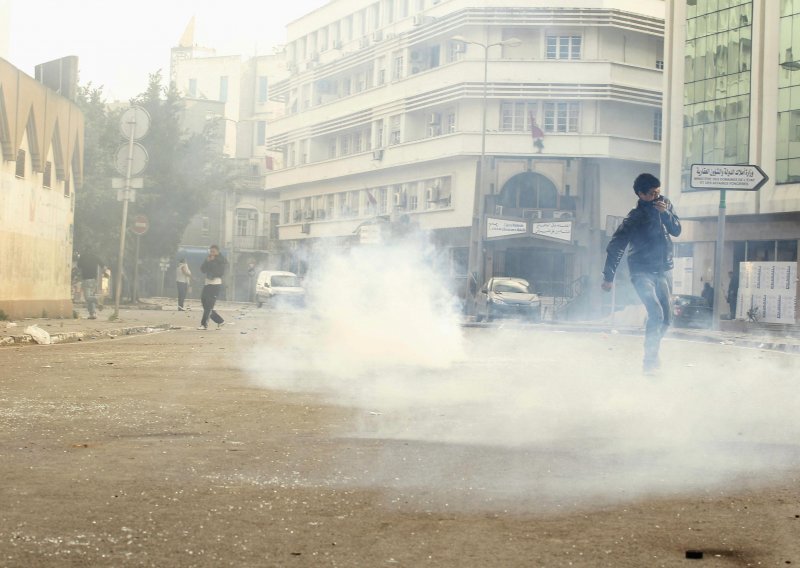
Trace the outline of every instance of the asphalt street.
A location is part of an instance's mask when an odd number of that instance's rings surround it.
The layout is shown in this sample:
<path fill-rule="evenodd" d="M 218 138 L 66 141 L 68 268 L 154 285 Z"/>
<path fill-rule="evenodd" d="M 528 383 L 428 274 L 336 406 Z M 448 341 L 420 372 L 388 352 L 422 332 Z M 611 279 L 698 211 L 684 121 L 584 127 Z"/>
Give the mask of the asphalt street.
<path fill-rule="evenodd" d="M 640 374 L 641 337 L 618 334 L 560 332 L 533 326 L 462 327 L 445 321 L 404 324 L 331 319 L 299 312 L 231 310 L 222 330 L 196 331 L 196 314 L 175 314 L 187 327 L 133 336 L 42 346 L 0 348 L 0 566 L 525 566 L 562 567 L 783 566 L 800 563 L 800 421 L 797 416 L 798 355 L 676 339 L 664 341 L 662 374 L 647 378 Z"/>

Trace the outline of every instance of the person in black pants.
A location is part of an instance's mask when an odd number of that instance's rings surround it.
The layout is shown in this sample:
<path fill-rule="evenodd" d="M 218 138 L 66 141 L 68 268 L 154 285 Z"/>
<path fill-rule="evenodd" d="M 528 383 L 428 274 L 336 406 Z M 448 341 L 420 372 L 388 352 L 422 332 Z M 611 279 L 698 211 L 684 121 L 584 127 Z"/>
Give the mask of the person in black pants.
<path fill-rule="evenodd" d="M 615 232 L 607 248 L 607 257 L 603 273 L 602 290 L 611 291 L 617 267 L 625 251 L 629 247 L 628 262 L 632 283 L 647 311 L 647 320 L 645 333 L 643 371 L 649 375 L 660 367 L 659 352 L 661 339 L 670 325 L 672 316 L 671 303 L 671 271 L 673 267 L 673 247 L 671 236 L 679 236 L 681 232 L 680 221 L 671 203 L 661 195 L 660 180 L 651 174 L 643 173 L 634 180 L 633 189 L 638 198 L 637 206 L 627 216 Z"/>
<path fill-rule="evenodd" d="M 203 308 L 203 313 L 200 326 L 197 328 L 203 330 L 208 329 L 208 322 L 209 318 L 217 324 L 217 329 L 220 329 L 224 323 L 224 319 L 214 310 L 215 303 L 221 289 L 222 281 L 227 265 L 227 261 L 220 253 L 218 245 L 212 245 L 209 249 L 209 253 L 207 258 L 201 266 L 201 271 L 206 275 L 205 280 L 205 284 L 201 294 L 201 301 Z"/>

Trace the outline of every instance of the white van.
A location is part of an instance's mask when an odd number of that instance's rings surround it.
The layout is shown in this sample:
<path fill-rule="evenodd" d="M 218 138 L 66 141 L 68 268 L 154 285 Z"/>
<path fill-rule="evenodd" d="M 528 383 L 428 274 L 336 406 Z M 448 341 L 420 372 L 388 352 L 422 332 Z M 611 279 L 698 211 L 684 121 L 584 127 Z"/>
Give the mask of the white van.
<path fill-rule="evenodd" d="M 283 271 L 261 271 L 258 275 L 256 282 L 256 302 L 258 307 L 262 307 L 266 303 L 272 305 L 285 303 L 291 305 L 303 305 L 305 301 L 305 291 L 302 287 L 299 279 L 297 275 L 291 272 Z"/>

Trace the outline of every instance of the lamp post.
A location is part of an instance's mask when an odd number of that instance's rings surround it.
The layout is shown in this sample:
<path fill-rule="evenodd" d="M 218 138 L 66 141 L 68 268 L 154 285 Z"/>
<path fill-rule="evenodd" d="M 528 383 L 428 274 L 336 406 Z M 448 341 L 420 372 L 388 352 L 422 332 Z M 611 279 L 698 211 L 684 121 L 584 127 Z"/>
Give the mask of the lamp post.
<path fill-rule="evenodd" d="M 486 172 L 486 135 L 488 83 L 488 56 L 490 47 L 498 46 L 518 47 L 523 42 L 517 38 L 511 38 L 498 42 L 486 44 L 469 40 L 462 36 L 458 35 L 451 37 L 453 41 L 480 46 L 484 51 L 484 63 L 482 105 L 481 136 L 481 151 L 479 165 L 479 171 L 476 182 L 473 206 L 473 214 L 470 238 L 466 295 L 465 304 L 467 315 L 475 315 L 477 294 L 484 281 L 484 261 L 482 251 L 483 238 L 481 232 L 481 223 L 484 213 L 484 204 Z"/>

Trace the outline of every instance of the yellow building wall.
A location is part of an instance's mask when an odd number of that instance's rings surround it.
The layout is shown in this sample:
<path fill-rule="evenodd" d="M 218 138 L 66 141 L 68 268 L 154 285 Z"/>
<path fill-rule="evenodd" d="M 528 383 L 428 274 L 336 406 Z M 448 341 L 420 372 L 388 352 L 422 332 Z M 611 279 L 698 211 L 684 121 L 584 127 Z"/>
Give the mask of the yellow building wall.
<path fill-rule="evenodd" d="M 13 319 L 28 317 L 72 317 L 71 282 L 74 188 L 80 183 L 83 139 L 83 116 L 75 104 L 53 92 L 4 61 L 0 60 L 0 208 L 0 310 Z M 19 177 L 17 159 L 19 149 L 25 152 L 24 173 Z M 44 170 L 49 161 L 51 171 L 49 187 L 44 187 Z"/>

